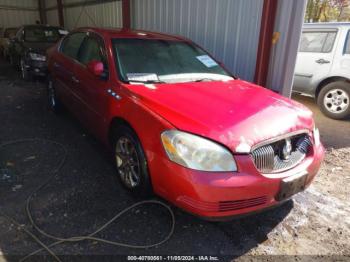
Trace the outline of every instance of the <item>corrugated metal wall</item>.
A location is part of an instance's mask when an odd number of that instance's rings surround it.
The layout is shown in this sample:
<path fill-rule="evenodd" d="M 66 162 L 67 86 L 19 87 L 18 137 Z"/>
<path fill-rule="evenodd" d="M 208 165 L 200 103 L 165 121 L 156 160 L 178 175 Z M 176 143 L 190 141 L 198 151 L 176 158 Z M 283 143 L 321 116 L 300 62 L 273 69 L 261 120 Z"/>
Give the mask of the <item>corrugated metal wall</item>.
<path fill-rule="evenodd" d="M 224 63 L 233 73 L 246 80 L 253 80 L 255 69 L 256 59 L 259 37 L 261 16 L 263 3 L 263 0 L 131 0 L 132 6 L 132 28 L 156 31 L 174 34 L 182 35 L 193 40 L 211 52 L 216 58 Z"/>
<path fill-rule="evenodd" d="M 110 27 L 122 27 L 122 1 L 113 1 L 115 2 L 103 3 L 95 5 L 89 5 L 85 7 L 84 12 L 81 13 L 82 7 L 66 8 L 64 12 L 65 22 L 67 29 L 72 29 L 75 27 L 87 26 Z M 63 3 L 68 3 L 75 0 L 67 0 Z M 82 14 L 79 20 L 78 20 L 80 13 Z"/>
<path fill-rule="evenodd" d="M 273 47 L 270 59 L 270 63 L 268 76 L 267 87 L 277 91 L 285 96 L 289 97 L 291 96 L 294 74 L 296 61 L 304 17 L 306 4 L 306 0 L 279 0 L 275 25 L 275 32 L 280 32 L 280 38 L 276 45 Z"/>
<path fill-rule="evenodd" d="M 49 25 L 58 26 L 59 24 L 58 14 L 57 9 L 57 0 L 46 0 L 45 5 L 46 3 L 46 8 L 49 9 L 46 13 L 47 18 L 47 22 Z M 52 9 L 53 8 L 55 9 Z"/>
<path fill-rule="evenodd" d="M 37 20 L 39 20 L 38 4 L 37 0 L 0 0 L 0 28 L 12 27 L 16 27 L 20 26 L 24 24 L 33 24 Z M 20 8 L 23 10 L 17 10 L 14 8 Z"/>
<path fill-rule="evenodd" d="M 65 27 L 70 30 L 74 29 L 76 27 L 94 26 L 101 27 L 122 27 L 122 2 L 117 0 L 113 1 L 105 2 L 101 1 L 100 3 L 92 5 L 86 5 L 83 10 L 83 6 L 72 7 L 68 7 L 64 8 L 64 17 Z M 49 10 L 47 12 L 47 16 L 48 24 L 53 25 L 59 25 L 57 10 L 57 0 L 46 0 L 46 6 Z M 84 0 L 64 0 L 63 3 L 65 5 L 75 3 L 84 3 Z"/>
<path fill-rule="evenodd" d="M 59 21 L 58 16 L 57 9 L 52 9 L 54 10 L 50 10 L 46 12 L 47 18 L 47 24 L 55 26 L 59 26 Z"/>

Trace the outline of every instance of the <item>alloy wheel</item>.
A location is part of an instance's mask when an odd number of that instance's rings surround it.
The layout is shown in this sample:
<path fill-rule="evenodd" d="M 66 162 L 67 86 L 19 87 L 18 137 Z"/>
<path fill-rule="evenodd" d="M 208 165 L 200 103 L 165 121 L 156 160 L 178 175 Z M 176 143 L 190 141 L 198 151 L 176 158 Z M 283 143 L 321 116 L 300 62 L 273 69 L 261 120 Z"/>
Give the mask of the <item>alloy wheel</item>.
<path fill-rule="evenodd" d="M 324 105 L 326 109 L 330 112 L 339 114 L 344 112 L 348 109 L 349 105 L 349 96 L 344 90 L 340 89 L 333 89 L 326 93 L 324 97 Z"/>
<path fill-rule="evenodd" d="M 48 95 L 49 103 L 51 108 L 55 108 L 56 104 L 55 91 L 53 85 L 53 83 L 50 79 L 48 82 Z"/>
<path fill-rule="evenodd" d="M 126 137 L 121 137 L 116 141 L 115 154 L 116 164 L 122 181 L 126 187 L 130 188 L 134 188 L 140 185 L 141 170 L 141 166 L 136 147 L 132 140 Z"/>

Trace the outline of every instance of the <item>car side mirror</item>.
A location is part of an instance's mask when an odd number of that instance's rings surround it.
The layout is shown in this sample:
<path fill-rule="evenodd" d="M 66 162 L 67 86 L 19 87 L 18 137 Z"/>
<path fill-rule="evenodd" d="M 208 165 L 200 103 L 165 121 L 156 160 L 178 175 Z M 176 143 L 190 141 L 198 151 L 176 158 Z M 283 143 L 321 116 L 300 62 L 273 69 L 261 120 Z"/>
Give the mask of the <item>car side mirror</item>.
<path fill-rule="evenodd" d="M 103 75 L 104 71 L 104 66 L 102 62 L 101 61 L 93 60 L 92 59 L 87 65 L 88 70 L 93 74 L 98 77 L 101 77 Z"/>

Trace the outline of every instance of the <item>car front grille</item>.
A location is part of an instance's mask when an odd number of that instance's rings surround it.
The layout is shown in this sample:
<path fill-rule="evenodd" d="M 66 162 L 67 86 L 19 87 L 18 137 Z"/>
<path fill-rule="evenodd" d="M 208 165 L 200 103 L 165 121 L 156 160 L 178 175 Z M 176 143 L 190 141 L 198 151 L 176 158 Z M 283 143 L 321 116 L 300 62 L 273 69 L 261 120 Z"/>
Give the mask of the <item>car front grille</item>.
<path fill-rule="evenodd" d="M 252 151 L 251 155 L 254 161 L 255 166 L 260 172 L 268 174 L 269 173 L 276 173 L 284 171 L 292 168 L 299 164 L 305 157 L 310 151 L 312 143 L 308 134 L 301 134 L 289 137 L 288 137 L 257 148 Z M 287 142 L 290 146 L 290 150 L 288 153 L 284 153 L 286 150 Z"/>

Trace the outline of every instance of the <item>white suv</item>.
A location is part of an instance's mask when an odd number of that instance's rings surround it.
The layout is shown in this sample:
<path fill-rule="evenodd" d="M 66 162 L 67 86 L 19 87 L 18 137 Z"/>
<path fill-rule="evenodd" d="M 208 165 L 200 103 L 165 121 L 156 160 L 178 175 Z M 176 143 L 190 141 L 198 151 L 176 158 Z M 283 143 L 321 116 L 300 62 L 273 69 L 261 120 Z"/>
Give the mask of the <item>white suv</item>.
<path fill-rule="evenodd" d="M 294 92 L 307 94 L 315 97 L 322 112 L 329 117 L 336 119 L 343 119 L 350 116 L 350 23 L 317 23 L 313 24 L 304 24 L 296 67 L 293 90 Z"/>

